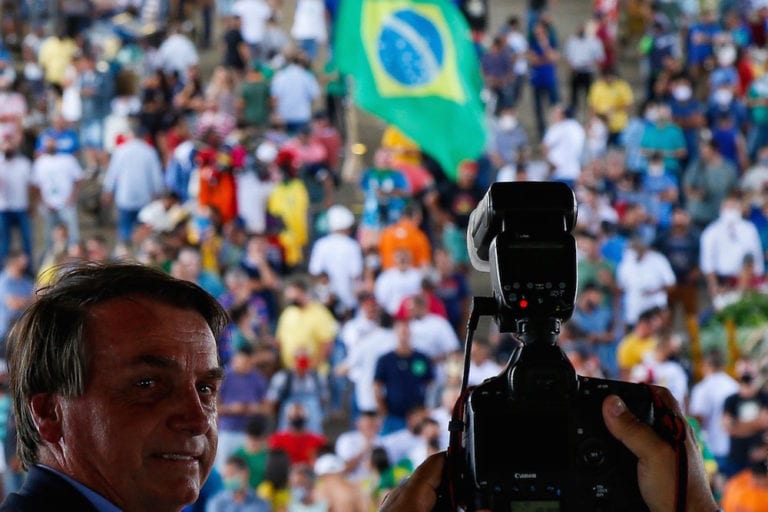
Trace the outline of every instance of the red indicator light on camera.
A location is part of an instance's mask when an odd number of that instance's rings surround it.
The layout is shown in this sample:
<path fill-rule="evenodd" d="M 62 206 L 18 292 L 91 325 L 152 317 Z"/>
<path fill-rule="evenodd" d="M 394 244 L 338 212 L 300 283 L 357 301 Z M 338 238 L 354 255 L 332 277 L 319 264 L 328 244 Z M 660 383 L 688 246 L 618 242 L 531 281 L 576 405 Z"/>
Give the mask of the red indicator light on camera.
<path fill-rule="evenodd" d="M 521 299 L 519 302 L 519 304 L 520 308 L 524 309 L 528 307 L 529 304 L 527 300 L 525 299 Z"/>

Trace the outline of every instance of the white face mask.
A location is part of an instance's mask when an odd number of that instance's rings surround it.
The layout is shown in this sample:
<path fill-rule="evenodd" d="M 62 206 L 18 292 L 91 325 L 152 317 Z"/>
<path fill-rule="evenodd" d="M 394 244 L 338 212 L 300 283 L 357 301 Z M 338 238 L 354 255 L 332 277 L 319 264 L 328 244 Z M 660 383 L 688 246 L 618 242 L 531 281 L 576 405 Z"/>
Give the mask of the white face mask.
<path fill-rule="evenodd" d="M 653 123 L 657 121 L 659 117 L 657 108 L 652 108 L 647 110 L 645 115 L 645 119 Z"/>
<path fill-rule="evenodd" d="M 660 176 L 664 174 L 664 167 L 663 163 L 653 163 L 648 165 L 648 174 L 652 176 Z"/>
<path fill-rule="evenodd" d="M 513 130 L 517 125 L 517 120 L 514 116 L 510 115 L 504 115 L 499 118 L 499 126 L 501 130 L 508 131 Z"/>
<path fill-rule="evenodd" d="M 716 54 L 718 64 L 723 67 L 732 65 L 735 62 L 737 53 L 735 48 L 732 46 L 725 46 L 716 51 L 718 52 Z"/>
<path fill-rule="evenodd" d="M 713 99 L 715 103 L 719 106 L 723 107 L 728 106 L 731 102 L 733 98 L 733 94 L 732 90 L 726 88 L 722 88 L 716 90 L 713 95 Z"/>
<path fill-rule="evenodd" d="M 692 90 L 690 86 L 686 85 L 676 86 L 673 90 L 673 95 L 676 100 L 682 102 L 686 101 L 690 99 L 692 95 Z"/>
<path fill-rule="evenodd" d="M 742 218 L 740 209 L 728 208 L 721 211 L 720 218 L 727 222 L 733 222 Z"/>

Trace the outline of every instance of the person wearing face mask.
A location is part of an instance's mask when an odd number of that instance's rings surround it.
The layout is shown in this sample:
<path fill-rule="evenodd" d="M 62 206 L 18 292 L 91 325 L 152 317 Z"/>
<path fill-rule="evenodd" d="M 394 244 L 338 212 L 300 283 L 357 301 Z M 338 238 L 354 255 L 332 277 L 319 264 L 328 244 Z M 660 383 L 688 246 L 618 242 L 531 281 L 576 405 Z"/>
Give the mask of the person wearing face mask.
<path fill-rule="evenodd" d="M 656 153 L 660 153 L 664 160 L 665 167 L 671 174 L 678 176 L 681 171 L 680 163 L 687 157 L 688 153 L 685 136 L 681 128 L 673 122 L 670 108 L 666 103 L 648 103 L 646 110 L 646 118 L 648 122 L 643 133 L 641 143 L 641 152 L 647 158 Z"/>
<path fill-rule="evenodd" d="M 730 449 L 727 460 L 727 465 L 724 472 L 727 476 L 731 476 L 740 471 L 747 468 L 750 464 L 750 447 L 761 442 L 768 431 L 768 393 L 761 390 L 758 368 L 755 362 L 747 360 L 737 362 L 737 375 L 740 387 L 736 393 L 726 398 L 723 410 L 723 423 L 726 431 L 730 437 Z"/>
<path fill-rule="evenodd" d="M 701 237 L 700 254 L 700 267 L 705 276 L 708 290 L 712 298 L 733 289 L 740 274 L 745 256 L 752 255 L 755 275 L 760 276 L 764 274 L 764 255 L 762 245 L 756 228 L 752 223 L 742 218 L 741 199 L 737 193 L 733 193 L 724 200 L 720 209 L 720 216 L 704 230 Z"/>
<path fill-rule="evenodd" d="M 287 428 L 276 432 L 270 437 L 268 442 L 270 449 L 280 449 L 285 451 L 288 455 L 291 465 L 302 464 L 313 464 L 317 458 L 318 450 L 327 443 L 326 437 L 307 430 L 306 427 L 308 418 L 306 409 L 299 403 L 292 403 L 288 408 L 287 412 L 288 424 Z"/>
<path fill-rule="evenodd" d="M 266 501 L 257 496 L 254 490 L 248 487 L 248 479 L 249 473 L 248 466 L 245 460 L 237 456 L 231 456 L 226 459 L 222 475 L 225 488 L 211 498 L 206 507 L 206 512 L 229 512 L 235 510 L 239 512 L 268 512 L 271 508 Z"/>
<path fill-rule="evenodd" d="M 492 128 L 491 143 L 489 154 L 494 167 L 498 170 L 507 165 L 516 165 L 519 161 L 524 160 L 527 156 L 529 141 L 528 135 L 525 129 L 519 121 L 516 115 L 515 109 L 510 107 L 501 110 L 498 120 Z"/>
<path fill-rule="evenodd" d="M 725 114 L 733 118 L 737 127 L 741 128 L 745 127 L 748 120 L 748 115 L 747 110 L 743 102 L 735 96 L 733 88 L 727 84 L 721 84 L 713 91 L 708 100 L 706 115 L 707 124 L 710 128 L 714 126 L 719 116 Z"/>
<path fill-rule="evenodd" d="M 671 93 L 672 97 L 669 106 L 671 110 L 673 122 L 682 129 L 686 143 L 687 154 L 681 164 L 684 168 L 688 161 L 696 158 L 698 151 L 698 136 L 699 130 L 705 125 L 704 109 L 700 102 L 694 98 L 692 84 L 690 79 L 687 75 L 681 74 L 676 77 L 672 82 L 671 87 Z"/>
<path fill-rule="evenodd" d="M 738 176 L 735 166 L 730 162 L 724 159 L 720 151 L 717 141 L 712 138 L 708 138 L 701 141 L 699 158 L 689 166 L 682 180 L 683 190 L 687 201 L 686 205 L 693 221 L 698 227 L 703 229 L 717 217 L 722 201 L 737 185 Z"/>

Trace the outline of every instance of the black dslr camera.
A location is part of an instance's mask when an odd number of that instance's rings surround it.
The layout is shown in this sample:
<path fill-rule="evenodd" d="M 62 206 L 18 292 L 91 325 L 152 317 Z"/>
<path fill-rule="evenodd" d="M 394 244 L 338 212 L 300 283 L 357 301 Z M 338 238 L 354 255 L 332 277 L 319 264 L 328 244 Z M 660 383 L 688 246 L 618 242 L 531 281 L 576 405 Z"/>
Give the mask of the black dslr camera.
<path fill-rule="evenodd" d="M 493 315 L 502 332 L 512 332 L 520 342 L 502 373 L 463 393 L 454 412 L 448 460 L 451 506 L 469 511 L 483 509 L 510 512 L 648 511 L 639 493 L 636 470 L 637 458 L 607 431 L 601 413 L 603 399 L 610 394 L 618 394 L 641 420 L 654 426 L 653 398 L 648 386 L 577 376 L 572 365 L 556 343 L 561 323 L 572 315 L 576 291 L 576 243 L 571 233 L 578 212 L 572 190 L 562 183 L 494 183 L 471 216 L 467 237 L 471 261 L 478 270 L 490 272 L 494 299 L 476 297 L 469 330 L 475 329 L 478 315 Z M 468 335 L 465 359 L 465 388 L 471 342 Z"/>

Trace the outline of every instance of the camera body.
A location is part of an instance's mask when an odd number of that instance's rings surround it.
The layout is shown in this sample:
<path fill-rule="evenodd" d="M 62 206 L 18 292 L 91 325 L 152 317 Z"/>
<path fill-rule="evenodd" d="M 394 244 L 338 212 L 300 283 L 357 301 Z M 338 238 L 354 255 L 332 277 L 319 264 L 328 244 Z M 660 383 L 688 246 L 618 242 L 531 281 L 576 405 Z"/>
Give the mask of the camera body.
<path fill-rule="evenodd" d="M 449 455 L 454 502 L 466 510 L 487 509 L 508 512 L 647 511 L 637 486 L 637 458 L 607 431 L 602 416 L 602 400 L 610 394 L 618 394 L 636 416 L 649 425 L 655 424 L 653 401 L 650 390 L 642 385 L 579 376 L 557 343 L 561 323 L 572 315 L 576 291 L 576 249 L 572 231 L 577 213 L 574 193 L 562 183 L 495 183 L 472 214 L 467 236 L 471 260 L 477 269 L 490 272 L 495 319 L 501 331 L 513 333 L 520 342 L 502 373 L 465 392 L 455 414 Z"/>

